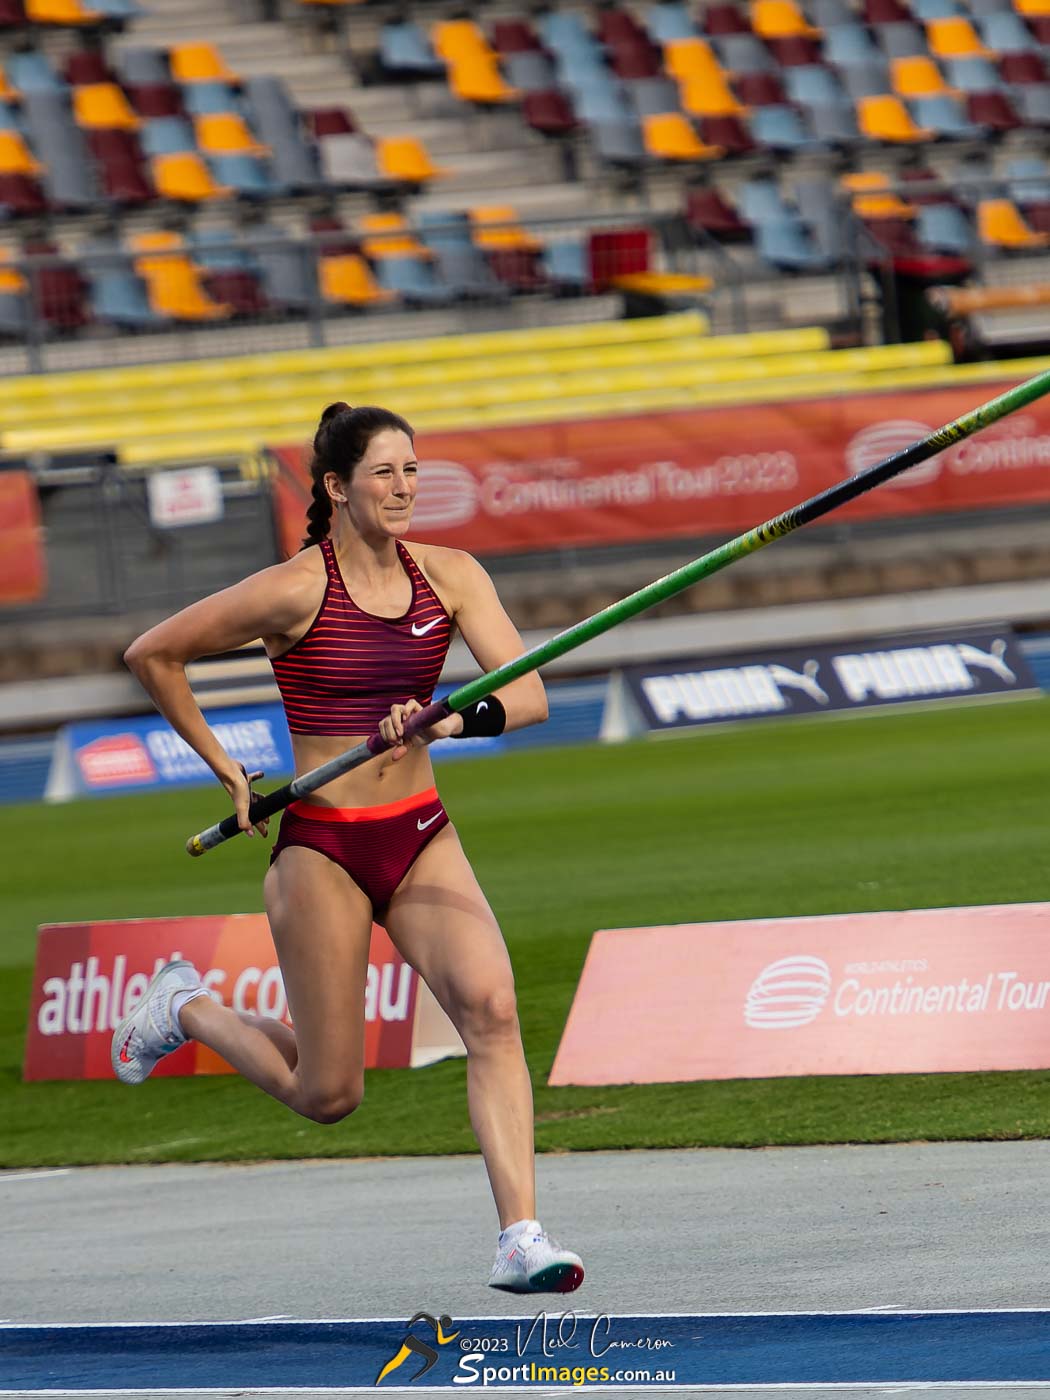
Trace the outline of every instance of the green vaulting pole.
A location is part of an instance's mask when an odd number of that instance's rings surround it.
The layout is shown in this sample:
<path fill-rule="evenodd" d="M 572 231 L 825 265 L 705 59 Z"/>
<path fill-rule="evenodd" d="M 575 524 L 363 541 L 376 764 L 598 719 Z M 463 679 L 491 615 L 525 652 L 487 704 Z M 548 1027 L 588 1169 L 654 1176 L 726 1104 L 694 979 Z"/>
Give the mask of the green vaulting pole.
<path fill-rule="evenodd" d="M 432 704 L 413 716 L 406 728 L 406 737 L 441 720 L 677 594 L 723 568 L 853 500 L 877 486 L 1050 392 L 1050 371 L 1045 371 L 965 414 L 898 453 L 791 508 L 550 638 L 509 662 L 451 692 L 444 701 Z M 378 734 L 279 789 L 254 801 L 249 812 L 255 823 L 383 752 L 389 745 Z M 239 832 L 235 815 L 227 818 L 187 841 L 187 852 L 197 856 Z"/>

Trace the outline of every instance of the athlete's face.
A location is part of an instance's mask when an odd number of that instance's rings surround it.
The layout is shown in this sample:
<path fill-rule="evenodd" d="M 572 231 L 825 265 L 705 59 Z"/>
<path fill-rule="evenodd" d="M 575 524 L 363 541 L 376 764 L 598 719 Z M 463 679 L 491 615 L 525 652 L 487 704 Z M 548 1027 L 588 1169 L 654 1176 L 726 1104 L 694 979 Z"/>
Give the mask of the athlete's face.
<path fill-rule="evenodd" d="M 400 536 L 407 531 L 412 512 L 417 485 L 418 466 L 411 439 L 402 430 L 386 429 L 373 436 L 363 457 L 355 467 L 349 483 L 345 485 L 334 478 L 336 494 L 345 496 L 350 521 L 359 533 L 367 535 L 381 534 Z"/>

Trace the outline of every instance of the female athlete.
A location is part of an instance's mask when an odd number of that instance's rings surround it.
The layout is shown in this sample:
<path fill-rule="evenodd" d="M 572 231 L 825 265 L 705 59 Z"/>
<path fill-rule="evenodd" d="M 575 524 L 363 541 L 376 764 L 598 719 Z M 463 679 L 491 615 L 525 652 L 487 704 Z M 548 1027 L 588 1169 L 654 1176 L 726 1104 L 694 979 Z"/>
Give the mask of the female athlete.
<path fill-rule="evenodd" d="M 338 403 L 326 408 L 315 439 L 307 538 L 300 553 L 184 610 L 134 641 L 125 660 L 173 727 L 209 765 L 232 798 L 242 831 L 254 835 L 248 816 L 251 779 L 214 738 L 194 699 L 184 672 L 188 662 L 263 637 L 284 702 L 298 773 L 314 768 L 378 729 L 393 748 L 285 810 L 264 883 L 265 901 L 294 1026 L 226 1008 L 209 996 L 192 964 L 178 960 L 159 971 L 138 1008 L 118 1026 L 113 1042 L 113 1069 L 124 1083 L 141 1083 L 160 1059 L 190 1038 L 209 1046 L 260 1088 L 296 1112 L 323 1124 L 351 1114 L 363 1099 L 364 1005 L 371 924 L 375 916 L 445 1009 L 467 1048 L 467 1089 L 471 1122 L 483 1155 L 501 1226 L 490 1286 L 516 1292 L 573 1291 L 584 1279 L 581 1260 L 549 1237 L 535 1218 L 532 1095 L 519 1032 L 511 964 L 503 938 L 436 791 L 427 745 L 434 739 L 516 729 L 547 718 L 543 686 L 535 672 L 404 742 L 406 720 L 431 700 L 455 625 L 485 672 L 521 655 L 522 643 L 487 574 L 471 556 L 451 548 L 403 542 L 412 518 L 418 469 L 410 425 L 389 410 Z"/>

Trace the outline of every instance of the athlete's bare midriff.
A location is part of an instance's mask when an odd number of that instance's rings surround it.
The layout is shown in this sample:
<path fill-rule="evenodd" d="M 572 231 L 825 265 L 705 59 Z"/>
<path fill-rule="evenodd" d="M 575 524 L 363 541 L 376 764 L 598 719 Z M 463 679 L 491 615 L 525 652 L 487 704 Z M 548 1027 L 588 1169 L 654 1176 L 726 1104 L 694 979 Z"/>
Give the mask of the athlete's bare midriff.
<path fill-rule="evenodd" d="M 434 777 L 428 749 L 414 747 L 401 759 L 395 762 L 388 751 L 327 784 L 308 798 L 310 802 L 341 808 L 376 806 L 397 801 L 434 787 Z M 317 767 L 367 739 L 371 735 L 337 736 L 292 734 L 292 741 L 297 776 Z"/>

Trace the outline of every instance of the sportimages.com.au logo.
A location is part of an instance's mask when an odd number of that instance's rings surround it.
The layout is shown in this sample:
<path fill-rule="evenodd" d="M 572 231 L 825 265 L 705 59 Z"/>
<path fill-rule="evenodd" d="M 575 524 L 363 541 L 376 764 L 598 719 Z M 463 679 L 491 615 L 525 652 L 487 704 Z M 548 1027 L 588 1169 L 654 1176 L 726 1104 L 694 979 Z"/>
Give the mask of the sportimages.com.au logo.
<path fill-rule="evenodd" d="M 633 1322 L 628 1336 L 614 1336 L 613 1320 L 607 1314 L 588 1319 L 571 1312 L 552 1316 L 544 1312 L 519 1323 L 496 1318 L 482 1335 L 478 1323 L 456 1325 L 446 1313 L 437 1317 L 420 1310 L 410 1320 L 398 1351 L 379 1369 L 374 1385 L 379 1386 L 397 1371 L 396 1384 L 412 1383 L 433 1371 L 443 1356 L 457 1356 L 451 1377 L 452 1384 L 491 1386 L 531 1384 L 584 1387 L 590 1384 L 644 1383 L 673 1384 L 677 1375 L 674 1369 L 645 1367 L 625 1368 L 607 1364 L 629 1350 L 654 1354 L 674 1347 L 670 1339 L 644 1335 Z M 413 1357 L 423 1362 L 410 1373 L 400 1371 Z M 448 1374 L 432 1378 L 432 1384 L 448 1383 Z"/>

